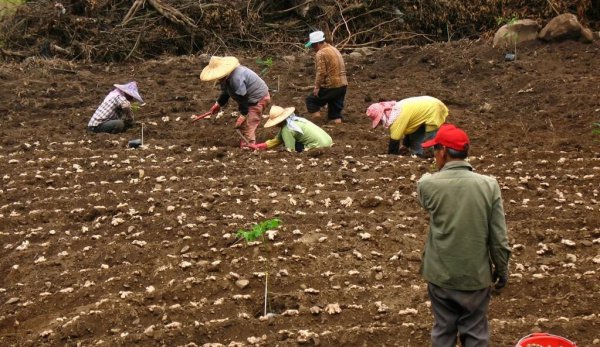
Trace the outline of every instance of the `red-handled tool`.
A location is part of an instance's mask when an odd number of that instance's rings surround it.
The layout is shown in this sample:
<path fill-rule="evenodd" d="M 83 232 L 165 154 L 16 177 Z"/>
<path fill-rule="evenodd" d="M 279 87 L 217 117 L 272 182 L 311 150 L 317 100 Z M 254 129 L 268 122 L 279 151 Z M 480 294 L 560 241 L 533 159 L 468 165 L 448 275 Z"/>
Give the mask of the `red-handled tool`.
<path fill-rule="evenodd" d="M 199 120 L 203 119 L 212 115 L 213 114 L 209 111 L 202 114 L 195 114 L 191 116 L 192 122 L 195 122 Z"/>

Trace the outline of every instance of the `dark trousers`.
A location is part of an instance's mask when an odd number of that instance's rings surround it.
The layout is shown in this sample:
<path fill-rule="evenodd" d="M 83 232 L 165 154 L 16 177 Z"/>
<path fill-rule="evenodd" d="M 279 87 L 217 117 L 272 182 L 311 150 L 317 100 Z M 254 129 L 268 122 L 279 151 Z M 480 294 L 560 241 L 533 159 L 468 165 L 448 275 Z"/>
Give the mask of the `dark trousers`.
<path fill-rule="evenodd" d="M 309 113 L 319 112 L 321 107 L 328 105 L 328 119 L 333 120 L 342 118 L 342 113 L 347 87 L 345 86 L 336 88 L 320 88 L 317 96 L 311 93 L 306 97 L 306 106 Z"/>
<path fill-rule="evenodd" d="M 475 291 L 461 291 L 442 288 L 431 283 L 428 283 L 428 291 L 431 302 L 431 306 L 435 321 L 431 334 L 432 344 L 433 347 L 455 347 L 457 340 L 457 334 L 463 347 L 485 347 L 489 346 L 489 330 L 487 317 L 488 307 L 490 299 L 490 288 L 487 288 Z"/>
<path fill-rule="evenodd" d="M 88 130 L 97 133 L 112 133 L 112 134 L 124 132 L 126 130 L 130 127 L 124 121 L 120 119 L 116 119 L 114 120 L 110 120 L 100 124 L 100 125 L 93 127 L 88 127 Z"/>
<path fill-rule="evenodd" d="M 415 154 L 419 156 L 423 156 L 424 152 L 422 147 L 422 143 L 426 141 L 434 138 L 437 133 L 438 129 L 430 132 L 426 132 L 426 125 L 422 124 L 414 133 L 404 136 L 403 143 L 404 146 L 410 149 L 411 154 Z"/>

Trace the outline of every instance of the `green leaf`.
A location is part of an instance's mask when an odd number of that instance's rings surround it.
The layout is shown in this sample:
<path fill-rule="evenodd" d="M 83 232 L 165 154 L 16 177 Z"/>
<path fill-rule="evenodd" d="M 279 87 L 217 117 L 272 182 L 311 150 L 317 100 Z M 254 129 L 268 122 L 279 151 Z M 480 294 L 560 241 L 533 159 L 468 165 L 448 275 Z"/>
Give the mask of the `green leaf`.
<path fill-rule="evenodd" d="M 248 242 L 254 241 L 258 238 L 262 237 L 267 230 L 272 230 L 276 228 L 281 224 L 281 220 L 275 218 L 273 219 L 269 219 L 257 224 L 253 225 L 250 231 L 245 230 L 241 229 L 237 231 L 236 236 L 244 238 Z"/>

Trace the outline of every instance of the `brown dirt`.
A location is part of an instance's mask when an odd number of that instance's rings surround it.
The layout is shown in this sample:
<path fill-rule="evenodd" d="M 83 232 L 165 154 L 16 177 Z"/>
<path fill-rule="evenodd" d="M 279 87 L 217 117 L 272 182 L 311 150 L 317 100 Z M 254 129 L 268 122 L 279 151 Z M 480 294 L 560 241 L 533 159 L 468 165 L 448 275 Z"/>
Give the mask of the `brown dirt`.
<path fill-rule="evenodd" d="M 479 172 L 495 176 L 503 188 L 510 240 L 514 248 L 509 286 L 492 300 L 490 315 L 493 346 L 514 346 L 519 338 L 533 331 L 545 331 L 569 337 L 584 347 L 599 343 L 600 269 L 599 137 L 592 135 L 592 123 L 600 119 L 599 46 L 570 42 L 545 45 L 536 42 L 520 49 L 517 62 L 503 62 L 503 53 L 481 42 L 462 41 L 423 47 L 383 49 L 370 56 L 346 57 L 350 82 L 345 125 L 326 128 L 335 140 L 334 148 L 296 155 L 281 151 L 254 153 L 237 149 L 230 104 L 224 117 L 191 125 L 189 115 L 207 109 L 218 93 L 210 84 L 201 84 L 197 77 L 206 57 L 179 57 L 128 65 L 81 65 L 58 60 L 30 59 L 22 63 L 1 65 L 0 190 L 0 346 L 76 346 L 105 345 L 176 346 L 221 343 L 225 345 L 427 346 L 432 319 L 427 303 L 426 285 L 417 273 L 429 219 L 414 197 L 416 179 L 431 169 L 431 161 L 385 155 L 387 135 L 380 130 L 370 130 L 363 112 L 372 100 L 428 94 L 447 102 L 452 121 L 467 130 L 473 142 L 471 162 Z M 91 134 L 84 131 L 87 121 L 112 84 L 136 79 L 147 104 L 136 117 L 145 124 L 145 149 L 127 150 L 126 141 L 139 137 L 139 127 L 121 135 Z M 310 85 L 313 73 L 312 58 L 307 52 L 289 65 L 279 56 L 265 78 L 273 90 L 276 105 L 295 106 L 303 113 L 305 92 L 293 87 Z M 276 215 L 284 221 L 276 238 L 265 245 L 247 245 L 232 236 L 237 230 Z M 261 321 L 265 271 L 269 272 L 269 303 L 273 318 Z M 313 314 L 309 309 L 338 303 L 342 312 Z M 244 63 L 259 71 L 254 57 L 241 58 Z M 235 285 L 237 277 L 250 280 L 245 290 Z M 273 135 L 272 129 L 259 129 L 260 140 Z M 348 197 L 354 200 L 349 208 L 342 205 Z"/>

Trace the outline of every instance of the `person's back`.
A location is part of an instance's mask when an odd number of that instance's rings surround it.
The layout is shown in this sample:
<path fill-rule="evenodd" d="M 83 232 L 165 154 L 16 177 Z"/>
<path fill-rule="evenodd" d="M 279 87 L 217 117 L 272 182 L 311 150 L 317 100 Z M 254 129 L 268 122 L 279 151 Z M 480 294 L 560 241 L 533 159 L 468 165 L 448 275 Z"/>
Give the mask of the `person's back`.
<path fill-rule="evenodd" d="M 491 282 L 491 275 L 489 263 L 489 253 L 487 247 L 489 240 L 489 224 L 504 215 L 492 215 L 493 209 L 502 204 L 499 187 L 496 181 L 489 177 L 472 172 L 471 166 L 464 161 L 448 162 L 440 172 L 424 177 L 419 181 L 418 192 L 423 205 L 430 213 L 430 230 L 423 260 L 422 273 L 426 280 L 442 287 L 459 290 L 477 290 L 487 287 Z"/>
<path fill-rule="evenodd" d="M 448 109 L 443 102 L 436 98 L 429 96 L 418 96 L 404 99 L 399 101 L 400 114 L 390 127 L 391 137 L 395 139 L 399 139 L 406 135 L 414 133 L 422 123 L 426 125 L 425 132 L 430 132 L 439 128 L 445 121 L 448 114 Z"/>
<path fill-rule="evenodd" d="M 325 43 L 323 47 L 316 54 L 316 60 L 318 65 L 322 61 L 326 71 L 323 75 L 323 82 L 321 86 L 325 88 L 336 88 L 348 85 L 347 80 L 345 65 L 342 55 L 335 47 L 329 44 Z"/>
<path fill-rule="evenodd" d="M 248 104 L 255 104 L 263 98 L 268 92 L 268 86 L 254 71 L 242 65 L 240 65 L 233 70 L 229 76 L 225 87 L 230 96 L 239 103 L 240 101 L 240 96 L 246 96 Z"/>
<path fill-rule="evenodd" d="M 318 148 L 329 147 L 333 144 L 331 136 L 317 125 L 306 119 L 303 118 L 293 121 L 298 128 L 301 129 L 301 133 L 292 129 L 287 125 L 283 127 L 277 137 L 281 139 L 286 147 L 291 150 L 295 150 L 297 142 L 301 143 L 304 150 L 307 150 L 313 148 Z"/>

